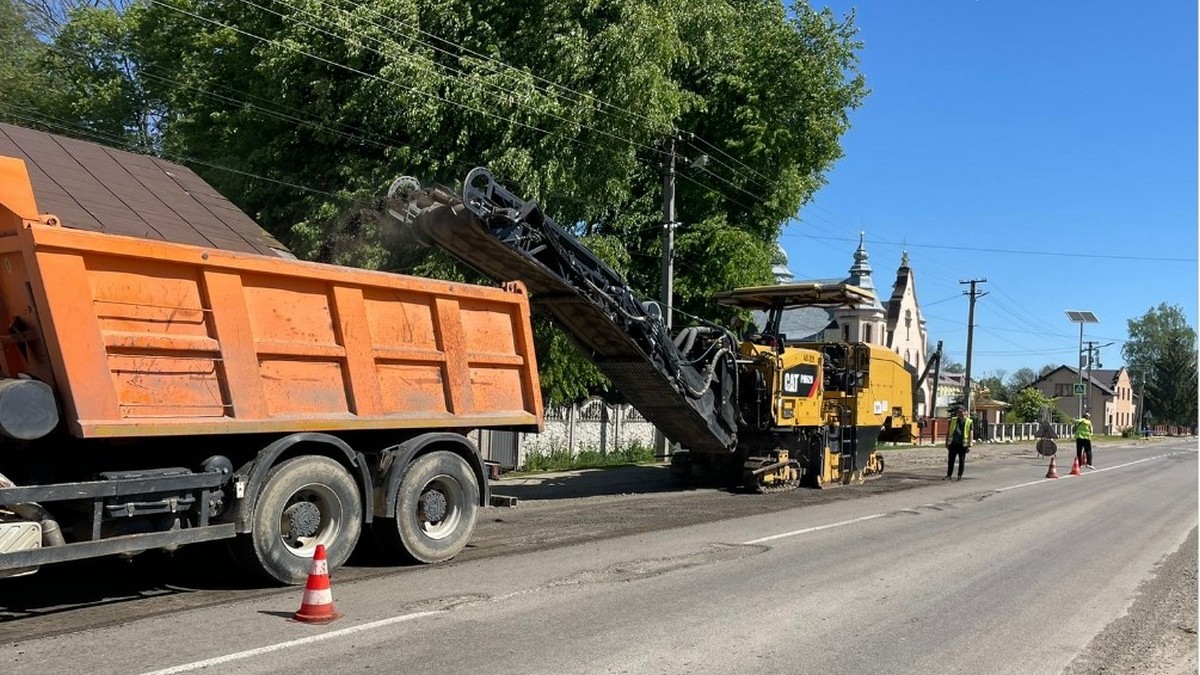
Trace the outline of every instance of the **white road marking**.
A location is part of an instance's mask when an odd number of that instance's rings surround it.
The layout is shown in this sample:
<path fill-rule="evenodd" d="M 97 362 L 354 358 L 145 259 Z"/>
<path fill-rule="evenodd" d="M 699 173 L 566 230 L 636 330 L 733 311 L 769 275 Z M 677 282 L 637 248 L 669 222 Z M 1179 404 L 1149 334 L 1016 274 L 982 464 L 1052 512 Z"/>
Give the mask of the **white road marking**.
<path fill-rule="evenodd" d="M 817 531 L 836 528 L 883 517 L 907 511 L 911 513 L 911 509 L 901 509 L 897 511 L 879 513 L 848 520 L 786 532 L 743 542 L 743 545 L 759 544 L 775 540 L 797 536 Z M 1189 450 L 1162 454 L 1100 469 L 1087 470 L 1078 477 L 1083 477 L 1090 473 L 1095 474 L 1125 468 L 1145 462 L 1151 461 L 1179 454 L 1186 454 L 1193 451 Z M 998 488 L 991 491 L 997 493 L 1037 485 L 1054 483 L 1054 479 L 1043 478 L 1039 480 Z M 917 508 L 926 508 L 936 504 L 926 504 Z M 1062 478 L 1076 478 L 1068 474 Z"/>
<path fill-rule="evenodd" d="M 290 648 L 321 642 L 414 620 L 446 613 L 449 610 L 434 610 L 401 615 L 294 640 L 283 642 L 145 673 L 142 675 L 173 675 L 229 663 Z M 753 545 L 823 530 L 841 527 L 888 516 L 895 512 L 868 515 L 848 520 L 781 533 L 747 541 L 742 545 Z M 1124 468 L 1145 462 L 1194 451 L 1190 450 L 1163 454 L 1109 467 L 1088 471 L 1088 473 L 1099 473 Z M 995 493 L 1035 485 L 1053 483 L 1049 478 L 995 489 Z M 519 595 L 524 592 L 515 592 L 496 599 L 500 600 Z M 935 506 L 928 504 L 921 507 Z"/>
<path fill-rule="evenodd" d="M 750 545 L 759 544 L 775 540 L 843 526 L 874 519 L 884 517 L 888 513 L 879 513 L 849 520 L 782 533 L 744 542 L 743 545 Z"/>
<path fill-rule="evenodd" d="M 445 610 L 419 612 L 393 617 L 316 635 L 225 655 L 146 673 L 142 675 L 172 675 L 228 663 L 290 648 L 320 642 L 430 616 L 446 613 Z"/>

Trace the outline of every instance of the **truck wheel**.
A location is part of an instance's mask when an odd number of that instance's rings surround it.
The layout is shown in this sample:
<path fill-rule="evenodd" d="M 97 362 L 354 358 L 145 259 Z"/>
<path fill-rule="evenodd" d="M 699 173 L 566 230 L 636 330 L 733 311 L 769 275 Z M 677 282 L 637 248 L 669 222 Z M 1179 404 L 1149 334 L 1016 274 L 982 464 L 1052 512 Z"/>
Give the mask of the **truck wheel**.
<path fill-rule="evenodd" d="M 474 473 L 462 457 L 450 451 L 435 451 L 416 458 L 409 466 L 398 488 L 396 499 L 396 517 L 392 519 L 377 519 L 371 527 L 384 550 L 408 560 L 423 563 L 441 562 L 452 558 L 464 548 L 473 532 L 478 512 L 479 488 Z"/>
<path fill-rule="evenodd" d="M 251 532 L 240 536 L 235 543 L 239 558 L 256 572 L 282 584 L 298 584 L 305 581 L 310 571 L 312 558 L 318 543 L 326 547 L 329 570 L 337 569 L 350 556 L 360 535 L 363 515 L 358 487 L 346 469 L 334 460 L 325 457 L 308 455 L 287 460 L 268 471 L 255 507 Z"/>

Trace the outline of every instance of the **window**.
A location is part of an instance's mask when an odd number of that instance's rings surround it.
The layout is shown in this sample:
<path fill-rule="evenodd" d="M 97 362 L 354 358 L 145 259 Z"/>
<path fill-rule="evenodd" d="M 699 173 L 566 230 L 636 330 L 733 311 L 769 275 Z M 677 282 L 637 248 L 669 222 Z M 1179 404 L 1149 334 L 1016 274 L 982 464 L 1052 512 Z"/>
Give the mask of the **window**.
<path fill-rule="evenodd" d="M 850 336 L 849 325 L 842 326 L 843 339 L 846 343 L 850 341 Z"/>
<path fill-rule="evenodd" d="M 1056 397 L 1073 396 L 1073 383 L 1059 383 L 1055 385 L 1055 391 L 1054 396 Z"/>
<path fill-rule="evenodd" d="M 864 337 L 863 341 L 869 343 L 872 341 L 872 327 L 870 324 L 866 324 L 863 326 L 864 330 Z"/>

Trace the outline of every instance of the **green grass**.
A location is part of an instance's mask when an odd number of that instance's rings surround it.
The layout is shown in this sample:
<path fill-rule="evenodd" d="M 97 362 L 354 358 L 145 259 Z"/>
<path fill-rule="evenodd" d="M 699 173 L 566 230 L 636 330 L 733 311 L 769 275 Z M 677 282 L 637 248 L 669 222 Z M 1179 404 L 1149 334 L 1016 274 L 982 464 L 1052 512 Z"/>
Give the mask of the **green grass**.
<path fill-rule="evenodd" d="M 621 465 L 653 463 L 657 461 L 653 447 L 636 442 L 612 452 L 602 452 L 593 448 L 584 449 L 573 455 L 564 447 L 553 448 L 548 452 L 532 452 L 527 455 L 521 473 L 534 473 L 607 467 Z"/>

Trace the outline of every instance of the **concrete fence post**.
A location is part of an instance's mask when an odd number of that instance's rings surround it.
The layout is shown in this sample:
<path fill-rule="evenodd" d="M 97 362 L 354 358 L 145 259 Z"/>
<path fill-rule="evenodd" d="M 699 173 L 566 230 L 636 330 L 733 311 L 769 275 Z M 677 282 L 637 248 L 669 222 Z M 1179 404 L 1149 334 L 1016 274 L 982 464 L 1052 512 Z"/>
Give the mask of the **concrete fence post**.
<path fill-rule="evenodd" d="M 614 448 L 619 451 L 621 446 L 621 442 L 622 424 L 624 416 L 624 409 L 619 403 L 614 406 L 615 410 L 613 417 L 614 417 Z"/>
<path fill-rule="evenodd" d="M 567 447 L 570 458 L 575 456 L 575 444 L 576 422 L 578 415 L 578 406 L 573 401 L 567 411 Z"/>
<path fill-rule="evenodd" d="M 607 403 L 602 403 L 600 407 L 599 422 L 600 427 L 599 450 L 602 455 L 608 453 L 611 440 L 609 430 L 610 408 Z"/>

